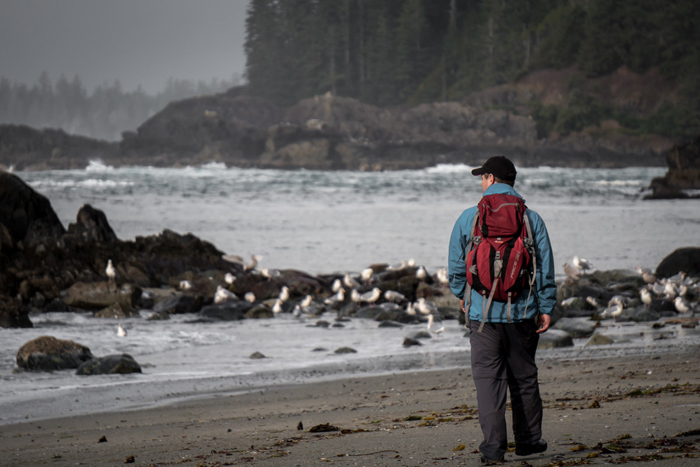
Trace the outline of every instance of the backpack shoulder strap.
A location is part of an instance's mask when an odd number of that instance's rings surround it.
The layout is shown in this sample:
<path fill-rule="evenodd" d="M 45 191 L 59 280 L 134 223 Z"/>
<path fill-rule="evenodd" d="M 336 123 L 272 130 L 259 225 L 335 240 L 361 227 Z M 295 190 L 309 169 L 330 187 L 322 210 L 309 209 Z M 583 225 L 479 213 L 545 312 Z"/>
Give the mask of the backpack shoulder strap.
<path fill-rule="evenodd" d="M 479 214 L 478 209 L 474 217 L 471 228 L 469 238 L 465 252 L 464 256 L 465 262 L 465 270 L 467 263 L 467 257 L 472 248 L 473 244 L 475 243 L 474 238 L 477 223 L 479 218 Z M 470 328 L 470 324 L 469 315 L 471 304 L 471 284 L 467 281 L 465 293 L 465 326 L 468 330 Z"/>

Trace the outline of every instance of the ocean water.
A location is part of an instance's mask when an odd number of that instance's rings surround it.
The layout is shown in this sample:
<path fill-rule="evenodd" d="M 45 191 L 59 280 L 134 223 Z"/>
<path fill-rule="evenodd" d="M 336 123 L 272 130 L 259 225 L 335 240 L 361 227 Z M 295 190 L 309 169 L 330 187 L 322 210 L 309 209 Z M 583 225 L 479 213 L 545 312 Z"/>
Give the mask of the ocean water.
<path fill-rule="evenodd" d="M 228 168 L 218 165 L 180 169 L 126 168 L 114 169 L 94 162 L 87 170 L 19 173 L 20 177 L 49 199 L 64 225 L 74 221 L 79 207 L 86 203 L 104 211 L 119 238 L 127 240 L 169 229 L 182 233 L 190 232 L 211 242 L 224 252 L 248 257 L 252 253 L 264 255 L 260 267 L 301 269 L 312 273 L 357 272 L 373 262 L 395 263 L 412 258 L 432 272 L 446 265 L 447 245 L 452 226 L 462 210 L 476 203 L 481 195 L 479 182 L 465 166 L 440 166 L 424 170 L 377 173 L 257 170 Z M 95 319 L 88 313 L 57 313 L 32 315 L 33 329 L 0 329 L 0 424 L 108 410 L 123 410 L 173 403 L 184 399 L 266 389 L 270 385 L 302 383 L 344 376 L 469 366 L 469 341 L 456 321 L 445 321 L 446 332 L 418 347 L 403 348 L 403 338 L 424 328 L 420 325 L 378 329 L 376 321 L 354 319 L 338 329 L 313 327 L 315 320 L 299 320 L 285 314 L 273 319 L 223 323 L 199 323 L 194 315 L 178 315 L 167 321 L 147 321 L 147 310 L 122 322 L 129 336 L 117 338 L 115 320 Z M 520 170 L 516 187 L 530 208 L 540 212 L 548 227 L 558 268 L 575 254 L 588 259 L 600 269 L 654 267 L 675 248 L 700 244 L 700 200 L 641 201 L 642 189 L 665 171 L 654 167 L 611 170 L 538 168 Z M 143 367 L 143 375 L 77 377 L 72 370 L 41 374 L 14 372 L 16 350 L 24 343 L 43 334 L 73 340 L 89 347 L 95 356 L 129 352 Z M 586 348 L 579 339 L 573 349 L 538 352 L 538 358 L 581 358 L 630 352 L 642 354 L 700 346 L 700 333 L 677 326 L 654 331 L 648 324 L 612 324 L 600 331 L 614 337 L 617 343 L 605 349 Z M 346 345 L 358 353 L 337 355 L 333 351 Z M 258 361 L 248 358 L 256 350 L 269 357 Z"/>

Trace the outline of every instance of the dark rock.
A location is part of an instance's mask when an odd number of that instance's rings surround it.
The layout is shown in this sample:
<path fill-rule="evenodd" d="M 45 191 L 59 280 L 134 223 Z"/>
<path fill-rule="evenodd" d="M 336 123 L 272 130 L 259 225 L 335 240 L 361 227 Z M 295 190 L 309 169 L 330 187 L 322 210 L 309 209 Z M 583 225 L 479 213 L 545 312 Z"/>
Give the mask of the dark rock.
<path fill-rule="evenodd" d="M 357 353 L 357 350 L 354 349 L 350 347 L 340 347 L 334 351 L 334 353 L 339 354 Z"/>
<path fill-rule="evenodd" d="M 246 313 L 251 309 L 253 305 L 244 301 L 237 301 L 235 302 L 228 302 L 221 304 L 205 306 L 201 310 L 199 314 L 202 317 L 215 320 L 224 321 L 238 321 L 246 318 Z"/>
<path fill-rule="evenodd" d="M 59 298 L 55 298 L 45 306 L 43 310 L 45 312 L 66 312 L 72 309 L 67 305 Z"/>
<path fill-rule="evenodd" d="M 202 309 L 203 298 L 199 295 L 192 295 L 181 293 L 172 293 L 174 294 L 157 302 L 153 307 L 153 311 L 157 313 L 166 312 L 169 314 L 196 313 Z"/>
<path fill-rule="evenodd" d="M 402 319 L 405 314 L 403 310 L 399 309 L 394 310 L 384 310 L 379 313 L 374 319 L 377 321 L 398 321 Z"/>
<path fill-rule="evenodd" d="M 415 339 L 432 339 L 432 336 L 430 332 L 426 331 L 420 331 L 411 335 L 410 338 Z"/>
<path fill-rule="evenodd" d="M 39 371 L 50 371 L 66 369 L 77 368 L 84 362 L 93 358 L 89 348 L 69 340 L 60 340 L 50 336 L 41 336 L 26 343 L 19 349 L 16 355 L 16 361 L 18 366 L 23 369 Z"/>
<path fill-rule="evenodd" d="M 384 328 L 388 327 L 397 328 L 402 328 L 403 326 L 402 324 L 396 321 L 388 320 L 384 320 L 377 326 L 380 328 Z"/>
<path fill-rule="evenodd" d="M 638 308 L 633 311 L 631 316 L 631 320 L 637 322 L 645 322 L 656 321 L 660 319 L 660 314 L 653 310 L 649 308 L 643 306 Z"/>
<path fill-rule="evenodd" d="M 212 298 L 216 293 L 218 286 L 228 286 L 225 282 L 225 272 L 220 270 L 208 270 L 201 272 L 186 271 L 185 273 L 170 278 L 168 282 L 169 286 L 175 289 L 179 289 L 181 281 L 186 280 L 191 284 L 191 288 L 187 290 L 187 294 L 197 294 Z"/>
<path fill-rule="evenodd" d="M 680 272 L 684 272 L 689 276 L 700 276 L 700 248 L 697 247 L 679 248 L 663 259 L 656 269 L 656 276 L 659 278 L 668 278 Z"/>
<path fill-rule="evenodd" d="M 322 320 L 318 320 L 313 326 L 313 327 L 317 327 L 326 328 L 330 327 L 330 323 L 328 321 Z"/>
<path fill-rule="evenodd" d="M 600 334 L 595 334 L 587 341 L 588 342 L 584 345 L 589 346 L 610 345 L 614 343 L 614 340 L 607 336 Z"/>
<path fill-rule="evenodd" d="M 0 327 L 5 328 L 30 328 L 34 326 L 28 315 L 29 311 L 27 307 L 23 305 L 21 301 L 14 298 L 3 295 L 0 295 Z"/>
<path fill-rule="evenodd" d="M 120 287 L 114 283 L 106 282 L 94 282 L 90 283 L 76 282 L 67 291 L 63 299 L 64 303 L 73 307 L 90 310 L 97 310 L 105 308 L 113 304 L 118 303 L 122 304 L 125 309 L 137 307 L 140 303 L 142 291 L 139 287 L 129 284 L 124 284 Z"/>
<path fill-rule="evenodd" d="M 374 307 L 369 306 L 365 306 L 355 311 L 355 316 L 358 318 L 371 319 L 375 319 L 385 311 L 382 308 L 374 306 Z"/>
<path fill-rule="evenodd" d="M 276 279 L 267 280 L 267 279 L 257 283 L 251 290 L 255 296 L 256 300 L 265 300 L 274 298 L 278 297 L 282 287 L 285 284 L 281 278 L 274 278 Z"/>
<path fill-rule="evenodd" d="M 586 319 L 574 318 L 565 318 L 560 319 L 553 327 L 553 329 L 565 331 L 575 338 L 583 337 L 587 337 L 593 334 L 595 329 L 595 322 Z"/>
<path fill-rule="evenodd" d="M 113 318 L 118 319 L 130 317 L 139 313 L 135 308 L 130 307 L 119 302 L 117 302 L 97 312 L 94 316 L 97 318 Z"/>
<path fill-rule="evenodd" d="M 260 352 L 257 351 L 255 352 L 248 357 L 251 359 L 262 359 L 266 358 L 266 356 Z"/>
<path fill-rule="evenodd" d="M 84 376 L 91 375 L 125 374 L 138 373 L 142 373 L 141 367 L 131 355 L 127 354 L 116 354 L 92 359 L 83 363 L 77 370 L 75 374 Z"/>
<path fill-rule="evenodd" d="M 673 146 L 666 156 L 668 170 L 664 177 L 652 180 L 650 187 L 652 194 L 646 196 L 645 199 L 689 198 L 690 196 L 682 190 L 689 189 L 700 189 L 700 135 L 693 140 L 678 144 Z"/>
<path fill-rule="evenodd" d="M 254 305 L 251 309 L 246 312 L 245 317 L 248 319 L 269 319 L 274 317 L 274 314 L 271 309 L 264 304 L 260 303 L 261 304 Z"/>
<path fill-rule="evenodd" d="M 170 314 L 166 311 L 161 311 L 159 312 L 155 312 L 150 315 L 147 319 L 147 320 L 152 321 L 165 320 L 169 320 L 170 318 Z"/>
<path fill-rule="evenodd" d="M 567 332 L 563 330 L 555 329 L 550 328 L 548 331 L 540 335 L 538 343 L 538 349 L 545 349 L 567 347 L 574 347 L 573 337 Z"/>
<path fill-rule="evenodd" d="M 77 215 L 77 223 L 68 225 L 68 232 L 76 235 L 86 242 L 103 243 L 110 243 L 117 239 L 116 235 L 107 220 L 106 216 L 103 211 L 93 208 L 90 204 L 85 204 L 80 209 Z"/>
<path fill-rule="evenodd" d="M 405 337 L 402 345 L 405 347 L 415 346 L 419 346 L 422 345 L 419 341 L 410 337 Z"/>
<path fill-rule="evenodd" d="M 15 175 L 0 170 L 0 252 L 16 249 L 30 250 L 43 243 L 48 242 L 54 243 L 59 237 L 65 233 L 65 229 L 53 209 L 48 199 L 34 190 Z M 2 140 L 2 132 L 0 128 L 0 143 Z"/>

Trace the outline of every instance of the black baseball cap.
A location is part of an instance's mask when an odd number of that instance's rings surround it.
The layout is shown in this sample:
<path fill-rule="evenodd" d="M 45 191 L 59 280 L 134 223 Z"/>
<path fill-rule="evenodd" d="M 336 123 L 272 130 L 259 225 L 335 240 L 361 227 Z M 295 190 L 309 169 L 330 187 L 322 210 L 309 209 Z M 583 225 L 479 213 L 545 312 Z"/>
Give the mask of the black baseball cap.
<path fill-rule="evenodd" d="M 490 158 L 480 167 L 474 169 L 470 172 L 476 176 L 484 174 L 491 174 L 500 179 L 506 181 L 515 181 L 517 173 L 514 165 L 510 160 L 503 156 L 496 156 Z"/>

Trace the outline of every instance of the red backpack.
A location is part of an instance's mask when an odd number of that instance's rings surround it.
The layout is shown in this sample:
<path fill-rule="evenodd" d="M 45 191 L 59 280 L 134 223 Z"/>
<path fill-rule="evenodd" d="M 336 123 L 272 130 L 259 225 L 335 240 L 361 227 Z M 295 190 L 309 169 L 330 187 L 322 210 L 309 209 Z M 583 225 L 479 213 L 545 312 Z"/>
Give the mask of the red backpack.
<path fill-rule="evenodd" d="M 529 220 L 525 213 L 526 207 L 524 201 L 516 195 L 494 194 L 482 197 L 478 205 L 478 213 L 475 217 L 466 251 L 467 304 L 466 308 L 467 318 L 471 301 L 471 292 L 472 288 L 486 298 L 479 333 L 482 330 L 492 301 L 507 302 L 507 320 L 511 322 L 511 303 L 528 284 L 531 292 L 534 285 L 536 262 L 534 243 Z M 528 310 L 526 305 L 524 316 Z"/>

